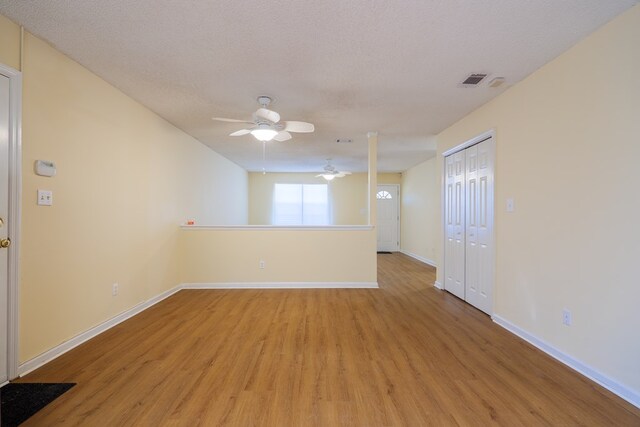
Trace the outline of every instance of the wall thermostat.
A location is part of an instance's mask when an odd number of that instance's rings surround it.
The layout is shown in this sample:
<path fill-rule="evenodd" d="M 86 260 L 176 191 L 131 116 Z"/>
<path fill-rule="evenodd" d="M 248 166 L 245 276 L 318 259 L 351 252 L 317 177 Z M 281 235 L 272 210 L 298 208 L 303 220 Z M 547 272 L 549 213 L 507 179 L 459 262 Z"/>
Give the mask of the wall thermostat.
<path fill-rule="evenodd" d="M 38 160 L 35 163 L 35 173 L 40 176 L 51 177 L 55 176 L 56 172 L 56 168 L 55 163 L 50 161 Z"/>

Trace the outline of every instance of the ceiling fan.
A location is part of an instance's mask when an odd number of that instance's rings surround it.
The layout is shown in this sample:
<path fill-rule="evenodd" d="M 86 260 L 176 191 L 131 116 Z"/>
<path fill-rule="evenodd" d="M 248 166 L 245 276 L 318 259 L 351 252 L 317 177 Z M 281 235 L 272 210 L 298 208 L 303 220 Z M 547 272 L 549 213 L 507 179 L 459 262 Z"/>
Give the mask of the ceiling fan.
<path fill-rule="evenodd" d="M 269 96 L 261 96 L 257 98 L 260 108 L 253 113 L 252 120 L 243 120 L 215 117 L 211 118 L 218 121 L 251 124 L 253 127 L 236 131 L 230 134 L 230 136 L 239 136 L 251 134 L 260 141 L 264 142 L 272 140 L 281 141 L 285 141 L 292 138 L 290 132 L 303 133 L 310 133 L 315 131 L 314 124 L 298 121 L 288 121 L 280 122 L 280 116 L 277 112 L 267 109 L 272 100 Z"/>
<path fill-rule="evenodd" d="M 337 171 L 333 165 L 331 165 L 331 160 L 329 157 L 327 160 L 327 164 L 324 168 L 324 172 L 321 174 L 315 176 L 318 177 L 322 177 L 329 182 L 335 178 L 340 178 L 351 174 L 351 172 L 345 171 Z"/>

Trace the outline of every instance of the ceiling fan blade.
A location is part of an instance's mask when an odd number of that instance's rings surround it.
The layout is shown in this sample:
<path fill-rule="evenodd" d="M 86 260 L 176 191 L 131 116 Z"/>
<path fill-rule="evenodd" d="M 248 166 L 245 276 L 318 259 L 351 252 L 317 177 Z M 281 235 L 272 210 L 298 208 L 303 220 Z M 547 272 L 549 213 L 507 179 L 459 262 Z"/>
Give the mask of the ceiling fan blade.
<path fill-rule="evenodd" d="M 236 131 L 230 134 L 229 136 L 240 136 L 245 135 L 250 133 L 251 131 L 247 129 L 242 129 L 237 131 Z"/>
<path fill-rule="evenodd" d="M 240 123 L 245 123 L 252 124 L 255 122 L 244 120 L 233 119 L 217 117 L 213 117 L 212 120 L 225 122 Z"/>
<path fill-rule="evenodd" d="M 292 135 L 288 132 L 284 131 L 280 131 L 273 139 L 280 142 L 288 140 L 292 138 Z"/>
<path fill-rule="evenodd" d="M 314 132 L 315 128 L 313 124 L 305 122 L 297 121 L 286 121 L 285 124 L 284 130 L 287 131 L 301 133 L 309 133 Z"/>
<path fill-rule="evenodd" d="M 256 116 L 270 121 L 274 123 L 276 123 L 280 121 L 280 116 L 277 112 L 263 108 L 259 108 L 255 113 Z"/>

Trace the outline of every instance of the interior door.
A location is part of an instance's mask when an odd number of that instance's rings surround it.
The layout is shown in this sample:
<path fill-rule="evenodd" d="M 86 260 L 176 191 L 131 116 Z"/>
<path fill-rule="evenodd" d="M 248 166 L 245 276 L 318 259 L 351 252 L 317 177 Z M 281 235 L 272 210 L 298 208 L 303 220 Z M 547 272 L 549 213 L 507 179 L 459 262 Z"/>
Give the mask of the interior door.
<path fill-rule="evenodd" d="M 7 239 L 7 232 L 8 228 L 6 222 L 8 215 L 8 164 L 9 132 L 9 101 L 10 79 L 0 73 L 0 220 L 0 239 Z M 8 380 L 8 283 L 7 279 L 8 265 L 8 252 L 6 248 L 0 248 L 0 385 Z"/>
<path fill-rule="evenodd" d="M 395 185 L 379 185 L 377 188 L 376 202 L 377 200 L 377 251 L 389 251 L 391 252 L 399 250 L 399 188 Z"/>
<path fill-rule="evenodd" d="M 458 152 L 446 157 L 445 194 L 445 276 L 445 289 L 460 298 L 465 299 L 465 214 L 465 152 Z"/>
<path fill-rule="evenodd" d="M 479 260 L 478 235 L 478 163 L 478 151 L 477 144 L 464 150 L 466 171 L 465 176 L 466 198 L 466 206 L 465 213 L 466 225 L 465 229 L 466 235 L 465 258 L 465 300 L 474 305 L 473 301 L 478 298 Z"/>
<path fill-rule="evenodd" d="M 493 248 L 493 223 L 494 211 L 493 158 L 494 142 L 492 138 L 465 149 L 467 162 L 466 182 L 467 186 L 467 224 L 466 233 L 467 237 L 466 254 L 466 301 L 488 314 L 492 313 L 494 271 Z"/>

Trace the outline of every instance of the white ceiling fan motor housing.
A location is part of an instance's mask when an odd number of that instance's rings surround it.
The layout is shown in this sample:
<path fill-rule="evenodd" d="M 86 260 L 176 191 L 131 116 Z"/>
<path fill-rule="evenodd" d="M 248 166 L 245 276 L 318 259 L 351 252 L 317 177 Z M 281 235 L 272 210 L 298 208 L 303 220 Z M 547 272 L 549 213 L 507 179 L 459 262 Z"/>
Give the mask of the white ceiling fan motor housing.
<path fill-rule="evenodd" d="M 269 106 L 272 101 L 272 100 L 270 97 L 266 96 L 259 96 L 257 99 L 258 103 L 263 107 L 265 107 Z"/>

